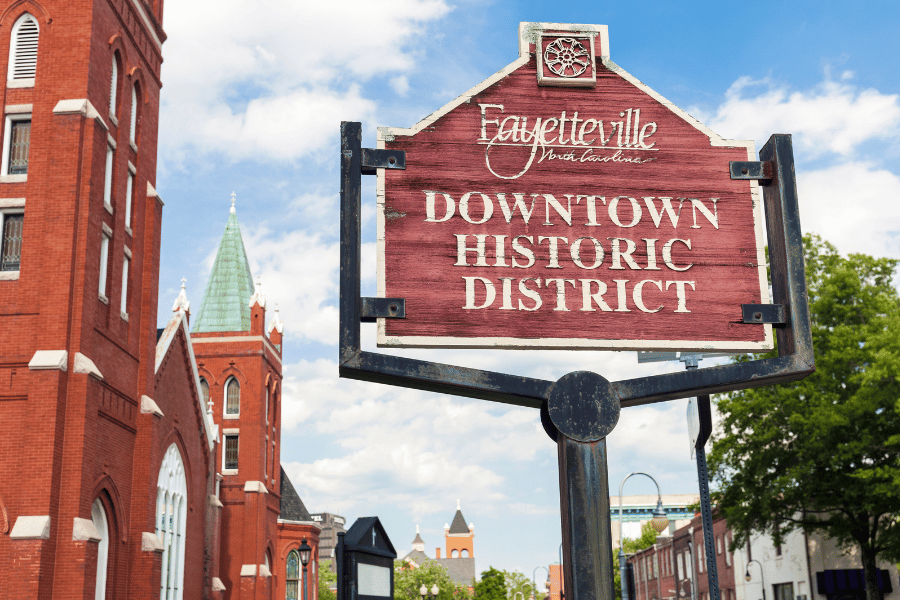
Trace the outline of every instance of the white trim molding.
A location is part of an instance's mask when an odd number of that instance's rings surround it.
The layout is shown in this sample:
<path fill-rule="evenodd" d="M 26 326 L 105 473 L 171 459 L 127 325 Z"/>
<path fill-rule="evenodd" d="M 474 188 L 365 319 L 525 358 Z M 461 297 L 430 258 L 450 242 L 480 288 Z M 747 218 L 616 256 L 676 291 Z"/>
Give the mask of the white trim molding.
<path fill-rule="evenodd" d="M 10 534 L 10 539 L 49 539 L 51 519 L 49 515 L 44 516 L 19 516 Z"/>
<path fill-rule="evenodd" d="M 99 380 L 104 380 L 103 376 L 93 361 L 83 354 L 79 352 L 76 352 L 74 357 L 73 366 L 73 373 L 80 374 L 88 374 Z"/>
<path fill-rule="evenodd" d="M 156 534 L 152 532 L 142 532 L 141 543 L 141 550 L 145 552 L 153 552 L 162 553 L 164 549 L 162 542 Z"/>
<path fill-rule="evenodd" d="M 30 370 L 56 370 L 67 371 L 68 352 L 64 350 L 45 350 L 43 351 L 36 351 L 28 365 Z"/>
<path fill-rule="evenodd" d="M 73 528 L 72 541 L 78 541 L 101 542 L 101 536 L 92 520 L 74 517 Z"/>
<path fill-rule="evenodd" d="M 140 410 L 142 414 L 152 414 L 158 417 L 163 417 L 164 415 L 157 403 L 152 399 L 145 395 L 141 395 L 141 401 Z"/>

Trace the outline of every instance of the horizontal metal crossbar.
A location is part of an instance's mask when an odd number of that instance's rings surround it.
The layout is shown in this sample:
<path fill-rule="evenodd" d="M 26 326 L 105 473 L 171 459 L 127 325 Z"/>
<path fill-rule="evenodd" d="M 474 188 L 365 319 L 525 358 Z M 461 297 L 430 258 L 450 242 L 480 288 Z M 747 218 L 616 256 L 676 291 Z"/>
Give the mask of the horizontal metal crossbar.
<path fill-rule="evenodd" d="M 362 174 L 376 175 L 376 169 L 381 168 L 401 170 L 405 170 L 406 166 L 405 152 L 396 150 L 371 149 L 361 148 L 362 158 L 361 164 Z"/>

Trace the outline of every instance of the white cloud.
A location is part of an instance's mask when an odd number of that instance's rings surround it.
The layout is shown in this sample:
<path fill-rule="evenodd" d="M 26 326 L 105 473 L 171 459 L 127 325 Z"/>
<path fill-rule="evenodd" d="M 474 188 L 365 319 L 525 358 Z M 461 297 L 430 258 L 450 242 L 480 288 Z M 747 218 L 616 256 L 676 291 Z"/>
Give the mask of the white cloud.
<path fill-rule="evenodd" d="M 177 160 L 187 146 L 204 151 L 222 152 L 233 159 L 248 157 L 291 159 L 303 156 L 325 145 L 340 119 L 370 120 L 376 105 L 362 95 L 357 84 L 375 76 L 394 76 L 394 85 L 402 89 L 402 75 L 416 68 L 419 53 L 415 43 L 426 31 L 428 24 L 446 15 L 450 9 L 444 0 L 396 0 L 387 11 L 381 4 L 362 0 L 349 0 L 338 3 L 295 2 L 291 0 L 263 0 L 250 4 L 236 0 L 180 2 L 167 6 L 163 77 L 166 83 L 162 96 L 161 124 L 162 156 Z"/>
<path fill-rule="evenodd" d="M 802 231 L 817 233 L 824 239 L 832 243 L 843 253 L 864 253 L 876 256 L 887 256 L 900 258 L 900 177 L 890 171 L 878 168 L 868 163 L 850 161 L 819 170 L 799 170 L 798 175 L 798 190 L 801 207 Z"/>
<path fill-rule="evenodd" d="M 867 141 L 874 139 L 886 139 L 895 135 L 900 127 L 900 103 L 896 94 L 883 94 L 873 89 L 861 90 L 849 83 L 827 80 L 810 90 L 790 92 L 786 87 L 773 85 L 767 80 L 754 80 L 746 76 L 738 79 L 727 92 L 725 100 L 712 115 L 701 115 L 701 119 L 713 130 L 730 139 L 753 139 L 761 146 L 772 133 L 792 133 L 796 152 L 815 157 L 828 152 L 849 156 Z M 762 93 L 753 94 L 762 87 Z"/>

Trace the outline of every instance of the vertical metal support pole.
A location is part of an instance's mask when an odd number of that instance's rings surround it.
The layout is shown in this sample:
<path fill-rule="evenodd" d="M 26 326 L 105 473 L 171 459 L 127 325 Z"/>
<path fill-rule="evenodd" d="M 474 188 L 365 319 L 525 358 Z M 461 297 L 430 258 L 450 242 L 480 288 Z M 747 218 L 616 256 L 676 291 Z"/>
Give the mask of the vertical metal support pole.
<path fill-rule="evenodd" d="M 720 600 L 720 594 L 717 571 L 717 561 L 713 537 L 713 529 L 708 481 L 708 472 L 704 444 L 698 443 L 696 449 L 696 455 L 701 505 L 701 515 L 704 537 L 704 545 L 707 568 L 710 600 Z M 703 405 L 709 407 L 709 396 L 699 396 L 698 401 L 699 408 L 703 411 Z"/>
<path fill-rule="evenodd" d="M 303 567 L 303 600 L 308 600 L 308 574 L 307 567 L 305 564 Z"/>
<path fill-rule="evenodd" d="M 560 433 L 557 437 L 558 449 L 562 523 L 564 576 L 566 600 L 614 600 L 614 589 L 607 456 L 605 438 L 592 442 L 581 442 L 570 439 Z"/>
<path fill-rule="evenodd" d="M 361 124 L 357 122 L 341 122 L 341 178 L 340 185 L 341 209 L 340 230 L 341 234 L 340 255 L 340 301 L 339 306 L 340 328 L 340 352 L 350 354 L 360 352 L 360 307 L 361 234 Z M 352 357 L 343 355 L 339 357 L 339 364 Z"/>
<path fill-rule="evenodd" d="M 345 598 L 344 585 L 344 540 L 345 532 L 339 532 L 337 535 L 337 543 L 335 553 L 337 581 L 337 600 L 348 600 Z"/>

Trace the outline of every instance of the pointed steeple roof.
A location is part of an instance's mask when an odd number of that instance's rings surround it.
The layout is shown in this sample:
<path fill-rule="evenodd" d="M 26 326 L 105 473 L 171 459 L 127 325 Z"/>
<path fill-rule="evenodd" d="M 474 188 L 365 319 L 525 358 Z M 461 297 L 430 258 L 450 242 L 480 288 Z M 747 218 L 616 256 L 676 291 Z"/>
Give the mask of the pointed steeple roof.
<path fill-rule="evenodd" d="M 468 534 L 470 531 L 461 512 L 460 505 L 458 499 L 457 505 L 457 509 L 453 520 L 450 526 L 449 531 L 450 534 Z"/>
<path fill-rule="evenodd" d="M 234 193 L 232 193 L 232 204 L 229 217 L 204 294 L 199 312 L 192 328 L 193 333 L 244 331 L 250 331 L 251 315 L 250 302 L 255 290 L 234 206 Z"/>

